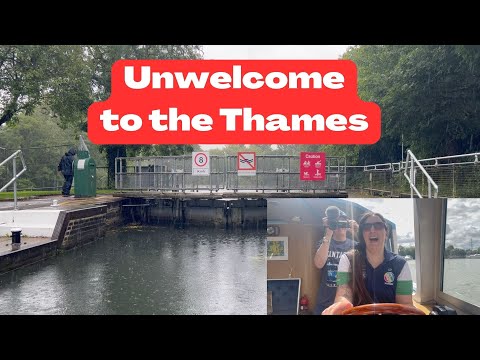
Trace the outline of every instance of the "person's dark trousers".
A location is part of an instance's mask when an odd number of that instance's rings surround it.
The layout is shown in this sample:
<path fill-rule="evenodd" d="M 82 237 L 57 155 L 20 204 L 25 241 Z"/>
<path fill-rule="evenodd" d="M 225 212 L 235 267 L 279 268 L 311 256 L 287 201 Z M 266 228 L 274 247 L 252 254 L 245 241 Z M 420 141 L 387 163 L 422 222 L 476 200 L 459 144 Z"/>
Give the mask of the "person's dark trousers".
<path fill-rule="evenodd" d="M 65 179 L 62 189 L 62 195 L 67 196 L 69 196 L 73 180 L 73 175 L 64 175 L 64 179 Z"/>

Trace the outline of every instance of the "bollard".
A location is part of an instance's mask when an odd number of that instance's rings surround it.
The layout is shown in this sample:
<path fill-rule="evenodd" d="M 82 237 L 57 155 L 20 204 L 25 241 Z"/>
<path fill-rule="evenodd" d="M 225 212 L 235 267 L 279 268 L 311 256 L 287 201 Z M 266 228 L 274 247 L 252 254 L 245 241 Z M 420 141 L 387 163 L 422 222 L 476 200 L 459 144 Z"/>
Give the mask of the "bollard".
<path fill-rule="evenodd" d="M 20 228 L 13 228 L 11 229 L 12 235 L 12 251 L 20 249 L 21 241 L 21 233 L 22 229 Z"/>

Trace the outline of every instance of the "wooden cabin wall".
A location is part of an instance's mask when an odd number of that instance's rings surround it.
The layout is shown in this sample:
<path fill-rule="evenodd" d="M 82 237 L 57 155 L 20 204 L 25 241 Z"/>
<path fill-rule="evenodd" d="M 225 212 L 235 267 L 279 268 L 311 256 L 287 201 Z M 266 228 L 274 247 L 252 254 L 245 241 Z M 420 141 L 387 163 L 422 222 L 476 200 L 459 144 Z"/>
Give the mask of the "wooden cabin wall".
<path fill-rule="evenodd" d="M 324 235 L 321 232 L 322 227 L 300 224 L 279 224 L 280 232 L 279 236 L 284 236 L 288 237 L 288 260 L 267 260 L 267 279 L 301 278 L 301 289 L 300 296 L 306 295 L 309 300 L 309 309 L 313 310 L 319 285 L 321 270 L 317 269 L 314 264 L 314 256 L 317 249 L 318 240 Z"/>

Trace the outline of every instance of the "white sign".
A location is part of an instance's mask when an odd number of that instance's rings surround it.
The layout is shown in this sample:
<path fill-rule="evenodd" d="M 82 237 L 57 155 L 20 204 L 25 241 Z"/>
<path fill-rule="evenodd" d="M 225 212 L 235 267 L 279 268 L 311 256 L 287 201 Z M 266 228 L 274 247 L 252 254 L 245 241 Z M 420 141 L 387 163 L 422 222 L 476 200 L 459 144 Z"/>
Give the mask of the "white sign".
<path fill-rule="evenodd" d="M 209 176 L 210 174 L 210 163 L 209 156 L 208 152 L 192 152 L 192 175 L 201 176 Z"/>
<path fill-rule="evenodd" d="M 256 156 L 255 152 L 238 152 L 237 155 L 237 166 L 238 176 L 252 176 L 256 175 Z"/>

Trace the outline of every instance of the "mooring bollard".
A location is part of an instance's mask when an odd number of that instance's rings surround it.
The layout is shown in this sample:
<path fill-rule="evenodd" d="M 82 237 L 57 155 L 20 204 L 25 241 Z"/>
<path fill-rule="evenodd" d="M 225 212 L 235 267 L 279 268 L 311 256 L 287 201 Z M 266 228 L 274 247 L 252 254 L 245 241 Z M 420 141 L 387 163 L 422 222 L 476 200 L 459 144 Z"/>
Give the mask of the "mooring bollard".
<path fill-rule="evenodd" d="M 12 251 L 20 249 L 21 243 L 21 233 L 22 229 L 20 228 L 13 228 L 11 229 L 12 235 Z"/>

